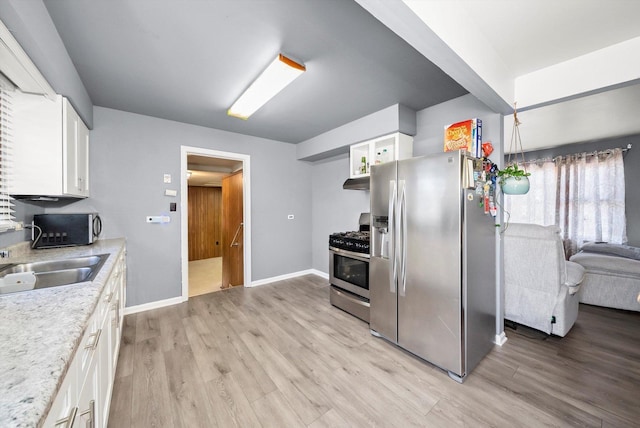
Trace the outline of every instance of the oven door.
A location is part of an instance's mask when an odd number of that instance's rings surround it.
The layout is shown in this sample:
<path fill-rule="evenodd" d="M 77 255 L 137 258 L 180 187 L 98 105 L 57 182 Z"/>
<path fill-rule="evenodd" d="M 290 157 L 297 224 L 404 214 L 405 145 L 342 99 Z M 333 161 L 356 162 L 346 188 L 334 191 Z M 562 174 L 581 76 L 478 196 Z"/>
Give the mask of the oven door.
<path fill-rule="evenodd" d="M 350 252 L 330 247 L 330 283 L 336 286 L 365 298 L 369 300 L 369 259 L 368 255 Z"/>

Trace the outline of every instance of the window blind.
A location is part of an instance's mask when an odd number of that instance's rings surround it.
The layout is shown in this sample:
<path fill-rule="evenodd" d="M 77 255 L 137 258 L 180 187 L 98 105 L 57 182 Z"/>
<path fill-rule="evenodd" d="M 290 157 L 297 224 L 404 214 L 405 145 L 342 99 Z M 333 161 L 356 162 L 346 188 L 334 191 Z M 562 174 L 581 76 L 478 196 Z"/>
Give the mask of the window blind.
<path fill-rule="evenodd" d="M 0 84 L 0 232 L 5 231 L 14 227 L 14 215 L 12 199 L 9 193 L 10 191 L 9 187 L 11 175 L 11 160 L 12 138 L 11 115 L 12 113 L 11 92 Z"/>

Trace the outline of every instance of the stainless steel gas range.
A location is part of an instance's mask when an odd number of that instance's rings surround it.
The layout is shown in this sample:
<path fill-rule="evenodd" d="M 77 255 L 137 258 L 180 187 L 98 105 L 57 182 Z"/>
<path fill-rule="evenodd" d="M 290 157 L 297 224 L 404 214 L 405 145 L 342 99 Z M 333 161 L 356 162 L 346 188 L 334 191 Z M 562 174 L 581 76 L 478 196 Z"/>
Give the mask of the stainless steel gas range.
<path fill-rule="evenodd" d="M 329 264 L 330 286 L 330 300 L 331 304 L 369 323 L 369 261 L 370 255 L 369 244 L 370 238 L 369 231 L 370 217 L 369 213 L 361 213 L 358 231 L 334 233 L 329 238 L 329 245 L 330 259 Z"/>

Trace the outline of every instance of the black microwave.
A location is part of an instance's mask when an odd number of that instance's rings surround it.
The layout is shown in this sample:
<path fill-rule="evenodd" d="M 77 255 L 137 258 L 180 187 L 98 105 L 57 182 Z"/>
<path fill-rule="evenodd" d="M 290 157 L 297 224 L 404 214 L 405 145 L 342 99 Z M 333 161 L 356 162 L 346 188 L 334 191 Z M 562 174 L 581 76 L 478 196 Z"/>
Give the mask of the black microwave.
<path fill-rule="evenodd" d="M 34 215 L 32 233 L 33 247 L 39 249 L 72 246 L 90 245 L 97 239 L 101 232 L 102 228 L 102 223 L 100 217 L 95 213 L 87 213 L 83 214 L 40 214 Z"/>

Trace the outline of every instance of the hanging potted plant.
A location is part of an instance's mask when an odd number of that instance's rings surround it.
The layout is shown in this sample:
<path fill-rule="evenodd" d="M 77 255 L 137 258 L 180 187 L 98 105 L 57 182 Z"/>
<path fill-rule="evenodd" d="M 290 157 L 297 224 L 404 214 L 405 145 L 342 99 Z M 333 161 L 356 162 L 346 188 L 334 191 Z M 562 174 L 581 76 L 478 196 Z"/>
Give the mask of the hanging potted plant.
<path fill-rule="evenodd" d="M 514 106 L 514 125 L 509 150 L 509 156 L 507 162 L 507 166 L 503 169 L 498 171 L 499 183 L 504 194 L 519 195 L 525 194 L 529 191 L 530 185 L 528 177 L 532 174 L 527 173 L 524 155 L 519 130 L 520 122 L 517 117 L 517 111 L 515 103 Z M 522 159 L 522 169 L 518 167 L 518 154 L 520 154 Z"/>
<path fill-rule="evenodd" d="M 518 195 L 527 193 L 530 187 L 530 183 L 528 178 L 531 174 L 524 169 L 520 169 L 516 163 L 514 163 L 499 171 L 498 172 L 499 181 L 502 191 L 506 194 Z"/>

